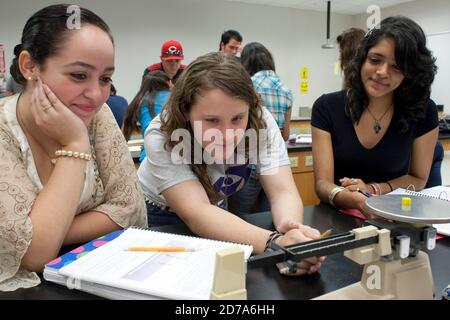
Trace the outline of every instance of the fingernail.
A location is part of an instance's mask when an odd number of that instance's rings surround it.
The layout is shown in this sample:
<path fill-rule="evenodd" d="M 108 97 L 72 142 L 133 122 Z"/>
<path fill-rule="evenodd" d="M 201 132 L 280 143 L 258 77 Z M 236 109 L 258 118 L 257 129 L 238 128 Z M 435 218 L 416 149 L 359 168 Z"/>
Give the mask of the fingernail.
<path fill-rule="evenodd" d="M 279 269 L 280 274 L 288 274 L 289 272 L 289 268 L 285 267 L 286 268 Z"/>

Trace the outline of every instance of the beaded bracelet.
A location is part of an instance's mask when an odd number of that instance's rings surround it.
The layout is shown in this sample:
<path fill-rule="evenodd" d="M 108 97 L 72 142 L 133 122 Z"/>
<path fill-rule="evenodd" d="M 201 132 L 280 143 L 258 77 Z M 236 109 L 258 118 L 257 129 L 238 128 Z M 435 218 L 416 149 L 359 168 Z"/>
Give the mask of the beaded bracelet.
<path fill-rule="evenodd" d="M 92 155 L 87 153 L 70 151 L 71 150 L 58 150 L 56 151 L 55 152 L 55 156 L 58 157 L 71 157 L 84 160 L 86 161 L 90 161 L 92 159 Z"/>
<path fill-rule="evenodd" d="M 269 236 L 267 241 L 266 242 L 265 248 L 264 251 L 267 251 L 270 247 L 271 243 L 277 239 L 278 238 L 284 235 L 283 234 L 283 233 L 277 231 L 273 231 Z"/>
<path fill-rule="evenodd" d="M 373 182 L 368 184 L 369 185 L 370 185 L 374 191 L 374 194 L 377 195 L 381 195 L 381 189 L 378 183 Z"/>

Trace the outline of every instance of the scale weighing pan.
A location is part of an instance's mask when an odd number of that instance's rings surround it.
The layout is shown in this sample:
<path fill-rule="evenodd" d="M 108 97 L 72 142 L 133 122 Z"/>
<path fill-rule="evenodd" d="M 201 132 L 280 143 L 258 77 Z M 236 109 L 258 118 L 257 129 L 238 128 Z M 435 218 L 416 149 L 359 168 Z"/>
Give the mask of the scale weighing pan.
<path fill-rule="evenodd" d="M 450 201 L 442 200 L 436 198 L 415 196 L 416 195 L 405 195 L 393 194 L 389 195 L 373 196 L 367 199 L 365 203 L 367 212 L 390 220 L 409 223 L 426 224 L 435 224 L 450 223 Z M 402 207 L 402 198 L 409 197 L 411 200 L 410 210 L 404 210 Z"/>

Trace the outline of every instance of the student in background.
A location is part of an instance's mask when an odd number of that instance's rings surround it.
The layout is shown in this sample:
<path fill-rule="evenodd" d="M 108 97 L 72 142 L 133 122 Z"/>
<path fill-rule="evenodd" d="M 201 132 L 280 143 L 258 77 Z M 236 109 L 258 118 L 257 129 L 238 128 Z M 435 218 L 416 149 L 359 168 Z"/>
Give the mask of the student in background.
<path fill-rule="evenodd" d="M 370 192 L 375 195 L 385 194 L 399 187 L 407 188 L 410 184 L 420 191 L 426 184 L 432 161 L 434 147 L 438 136 L 438 121 L 436 105 L 430 98 L 430 88 L 436 72 L 435 60 L 426 46 L 426 38 L 421 28 L 413 21 L 405 17 L 397 16 L 384 19 L 379 29 L 375 28 L 367 33 L 358 48 L 354 61 L 348 68 L 348 90 L 323 95 L 314 103 L 312 115 L 312 126 L 313 152 L 316 192 L 321 200 L 340 208 L 354 208 L 363 211 L 366 196 L 358 191 Z"/>
<path fill-rule="evenodd" d="M 123 132 L 126 140 L 130 140 L 132 133 L 141 130 L 142 136 L 145 137 L 145 132 L 152 119 L 161 112 L 170 95 L 170 90 L 173 86 L 171 81 L 167 74 L 160 70 L 149 72 L 144 77 L 140 89 L 132 101 L 127 110 L 123 126 Z M 145 148 L 141 148 L 140 163 L 144 160 L 146 153 Z M 138 127 L 138 122 L 140 123 L 140 127 Z"/>
<path fill-rule="evenodd" d="M 343 88 L 347 87 L 346 86 L 346 78 L 347 70 L 350 64 L 353 60 L 355 56 L 357 48 L 363 38 L 365 34 L 364 30 L 357 28 L 351 28 L 342 32 L 336 39 L 339 47 L 340 63 L 341 70 L 344 76 L 343 79 Z"/>
<path fill-rule="evenodd" d="M 303 206 L 293 179 L 285 145 L 274 119 L 262 104 L 253 87 L 250 77 L 238 61 L 218 52 L 199 57 L 189 65 L 173 89 L 170 97 L 162 113 L 151 122 L 145 134 L 146 159 L 140 165 L 138 174 L 146 199 L 150 226 L 179 223 L 184 221 L 193 232 L 203 237 L 253 245 L 255 253 L 261 253 L 272 240 L 281 246 L 320 238 L 319 232 L 302 224 Z M 249 177 L 251 163 L 256 163 L 262 185 L 270 200 L 273 222 L 277 229 L 275 233 L 250 224 L 226 210 L 226 198 L 242 188 Z M 323 258 L 312 258 L 298 263 L 297 275 L 317 271 Z M 242 133 L 255 133 L 254 139 L 243 139 Z M 257 150 L 257 141 L 261 141 Z"/>
<path fill-rule="evenodd" d="M 39 10 L 26 22 L 20 44 L 15 47 L 11 73 L 15 80 L 24 86 L 22 93 L 0 100 L 0 205 L 0 290 L 10 291 L 22 287 L 29 287 L 39 284 L 39 277 L 30 271 L 41 272 L 46 263 L 56 258 L 62 246 L 84 243 L 115 230 L 134 225 L 143 227 L 147 225 L 144 201 L 137 179 L 134 166 L 125 141 L 110 110 L 105 104 L 108 97 L 111 78 L 114 71 L 114 45 L 110 30 L 103 20 L 87 9 L 80 8 L 81 20 L 80 29 L 67 29 L 67 22 L 71 15 L 68 5 L 52 5 Z"/>
<path fill-rule="evenodd" d="M 128 106 L 128 102 L 127 101 L 124 97 L 120 96 L 117 95 L 117 91 L 112 83 L 110 86 L 110 95 L 106 103 L 110 108 L 113 113 L 117 123 L 119 127 L 122 127 L 124 116 L 125 113 Z"/>
<path fill-rule="evenodd" d="M 293 102 L 292 92 L 282 83 L 275 71 L 275 64 L 272 56 L 268 49 L 260 43 L 253 42 L 246 45 L 243 49 L 241 55 L 241 62 L 251 77 L 255 91 L 259 94 L 263 101 L 264 105 L 270 112 L 274 118 L 282 134 L 283 139 L 287 140 L 289 136 L 291 111 Z M 263 190 L 256 172 L 253 169 L 248 184 L 240 191 L 233 195 L 233 208 L 238 214 L 250 213 L 255 206 L 257 211 L 268 211 L 270 207 L 268 200 Z"/>
<path fill-rule="evenodd" d="M 7 81 L 0 75 L 0 99 L 1 98 L 13 95 L 19 93 L 23 90 L 23 87 L 14 80 L 12 76 L 9 77 Z M 3 85 L 2 81 L 6 81 Z M 1 86 L 4 85 L 4 88 L 2 87 Z M 4 91 L 4 92 L 1 91 L 5 90 Z"/>
<path fill-rule="evenodd" d="M 224 53 L 231 57 L 236 57 L 236 56 L 240 51 L 240 47 L 243 40 L 242 36 L 241 35 L 238 31 L 233 30 L 229 30 L 224 32 L 223 32 L 221 36 L 221 40 L 219 46 L 219 51 Z"/>
<path fill-rule="evenodd" d="M 13 95 L 19 93 L 23 90 L 23 86 L 16 82 L 12 76 L 10 76 L 7 82 L 6 87 L 6 95 L 8 96 Z"/>
<path fill-rule="evenodd" d="M 174 85 L 183 71 L 187 66 L 181 63 L 184 58 L 183 48 L 180 42 L 173 40 L 169 40 L 164 42 L 161 49 L 161 57 L 160 55 L 161 62 L 152 65 L 148 67 L 144 70 L 144 76 L 149 72 L 158 70 L 162 70 L 168 75 Z"/>
<path fill-rule="evenodd" d="M 291 90 L 284 85 L 275 71 L 275 64 L 272 55 L 264 45 L 256 42 L 253 42 L 246 45 L 242 51 L 241 56 L 241 62 L 251 77 L 255 90 L 261 97 L 266 108 L 270 111 L 278 126 L 285 141 L 289 138 L 291 111 L 293 103 L 293 95 Z"/>

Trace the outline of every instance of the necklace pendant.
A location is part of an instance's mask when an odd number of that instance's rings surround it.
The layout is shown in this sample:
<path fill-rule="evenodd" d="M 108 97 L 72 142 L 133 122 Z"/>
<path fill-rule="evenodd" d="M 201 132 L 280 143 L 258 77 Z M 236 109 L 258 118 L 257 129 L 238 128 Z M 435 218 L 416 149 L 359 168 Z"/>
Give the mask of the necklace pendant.
<path fill-rule="evenodd" d="M 379 132 L 382 128 L 379 122 L 380 121 L 376 121 L 374 126 L 373 128 L 376 134 L 380 133 Z"/>
<path fill-rule="evenodd" d="M 50 159 L 50 160 L 53 165 L 55 165 L 57 161 L 57 159 L 53 158 Z"/>

